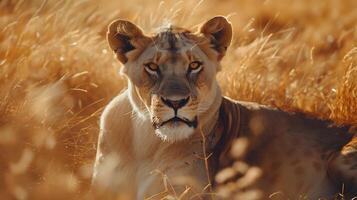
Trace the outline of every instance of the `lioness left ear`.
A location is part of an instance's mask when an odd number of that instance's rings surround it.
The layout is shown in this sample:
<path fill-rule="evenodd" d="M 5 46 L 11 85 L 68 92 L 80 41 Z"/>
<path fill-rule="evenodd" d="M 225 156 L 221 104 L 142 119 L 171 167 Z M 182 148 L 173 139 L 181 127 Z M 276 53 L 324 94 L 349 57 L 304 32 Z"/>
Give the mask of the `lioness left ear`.
<path fill-rule="evenodd" d="M 217 51 L 218 53 L 218 58 L 216 59 L 221 60 L 224 56 L 226 51 L 231 42 L 232 36 L 232 28 L 231 24 L 225 17 L 221 16 L 217 16 L 213 18 L 204 23 L 200 29 L 200 32 L 209 39 L 213 49 Z"/>
<path fill-rule="evenodd" d="M 130 61 L 130 56 L 128 56 L 128 53 L 134 50 L 143 50 L 148 42 L 152 40 L 146 36 L 145 36 L 140 28 L 134 24 L 128 21 L 119 19 L 119 20 L 114 21 L 108 26 L 107 39 L 110 47 L 115 53 L 119 61 L 125 64 L 129 59 Z"/>

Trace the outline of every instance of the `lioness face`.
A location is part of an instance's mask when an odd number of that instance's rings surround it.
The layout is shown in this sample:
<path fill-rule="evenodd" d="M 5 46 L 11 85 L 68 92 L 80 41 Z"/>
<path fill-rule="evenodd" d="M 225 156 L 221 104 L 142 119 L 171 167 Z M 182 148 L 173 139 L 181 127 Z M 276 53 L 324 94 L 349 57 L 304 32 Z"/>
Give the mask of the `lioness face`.
<path fill-rule="evenodd" d="M 118 58 L 124 65 L 123 71 L 129 79 L 129 86 L 133 93 L 130 98 L 134 108 L 138 112 L 145 117 L 149 117 L 151 121 L 156 134 L 165 140 L 175 141 L 184 139 L 192 135 L 200 124 L 200 120 L 205 113 L 208 112 L 218 94 L 219 90 L 215 76 L 220 67 L 219 62 L 223 56 L 231 40 L 232 32 L 231 24 L 223 17 L 215 17 L 204 24 L 198 34 L 194 34 L 186 30 L 173 27 L 168 27 L 152 37 L 145 36 L 139 28 L 133 24 L 127 21 L 118 20 L 109 25 L 108 40 L 111 47 L 115 52 Z"/>

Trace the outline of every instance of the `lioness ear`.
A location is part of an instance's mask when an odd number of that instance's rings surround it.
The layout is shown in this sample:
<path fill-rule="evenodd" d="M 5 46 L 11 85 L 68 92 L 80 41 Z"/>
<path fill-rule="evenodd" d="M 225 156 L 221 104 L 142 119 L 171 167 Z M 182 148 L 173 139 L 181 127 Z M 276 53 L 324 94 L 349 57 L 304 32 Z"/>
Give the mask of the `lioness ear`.
<path fill-rule="evenodd" d="M 118 60 L 124 64 L 129 60 L 127 53 L 134 50 L 138 50 L 143 49 L 145 45 L 150 39 L 144 35 L 141 29 L 132 23 L 128 21 L 122 20 L 116 20 L 111 23 L 108 28 L 107 36 L 107 40 L 111 49 L 116 53 Z"/>
<path fill-rule="evenodd" d="M 218 60 L 221 60 L 224 56 L 227 49 L 231 42 L 232 36 L 232 27 L 230 23 L 225 17 L 221 16 L 217 16 L 213 18 L 204 23 L 200 29 L 200 32 L 209 39 L 212 45 L 212 48 L 218 52 Z"/>

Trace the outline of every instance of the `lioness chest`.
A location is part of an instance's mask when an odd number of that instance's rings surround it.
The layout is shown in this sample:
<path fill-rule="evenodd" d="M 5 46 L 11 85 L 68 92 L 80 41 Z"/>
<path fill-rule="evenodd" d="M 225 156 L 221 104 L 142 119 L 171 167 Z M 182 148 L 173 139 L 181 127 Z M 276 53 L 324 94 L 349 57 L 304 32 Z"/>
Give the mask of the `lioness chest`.
<path fill-rule="evenodd" d="M 167 194 L 168 190 L 176 190 L 182 192 L 185 188 L 169 188 L 170 185 L 174 185 L 178 181 L 194 187 L 203 188 L 207 183 L 204 162 L 202 158 L 202 143 L 198 140 L 186 140 L 173 143 L 162 141 L 159 137 L 155 135 L 154 130 L 150 121 L 137 116 L 130 105 L 126 92 L 124 92 L 113 100 L 107 107 L 103 113 L 101 120 L 101 132 L 99 137 L 99 141 L 96 165 L 94 171 L 94 180 L 99 180 L 103 177 L 104 187 L 109 188 L 115 193 L 125 193 L 129 198 L 136 199 L 143 199 L 160 193 Z"/>

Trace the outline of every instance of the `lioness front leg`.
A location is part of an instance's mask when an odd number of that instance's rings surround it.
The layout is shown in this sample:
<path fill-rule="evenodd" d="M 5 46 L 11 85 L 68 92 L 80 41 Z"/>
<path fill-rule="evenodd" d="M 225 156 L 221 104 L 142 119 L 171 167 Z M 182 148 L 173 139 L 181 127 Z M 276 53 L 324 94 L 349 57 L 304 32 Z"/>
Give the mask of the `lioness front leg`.
<path fill-rule="evenodd" d="M 97 156 L 94 167 L 94 171 L 92 179 L 92 186 L 93 192 L 101 197 L 110 198 L 110 197 L 117 198 L 119 194 L 119 196 L 125 199 L 133 199 L 135 195 L 135 168 L 130 162 L 126 162 L 115 152 L 108 152 L 102 151 L 99 145 L 98 149 Z M 132 180 L 134 181 L 127 181 Z"/>
<path fill-rule="evenodd" d="M 135 162 L 131 145 L 132 141 L 132 135 L 128 134 L 131 130 L 131 108 L 127 98 L 126 92 L 123 92 L 112 100 L 103 112 L 100 121 L 100 129 L 101 129 L 98 140 L 96 160 L 95 161 L 92 180 L 93 189 L 99 192 L 107 192 L 116 195 L 121 193 L 129 196 L 128 199 L 132 199 L 136 189 L 135 168 Z"/>
<path fill-rule="evenodd" d="M 155 169 L 148 173 L 144 174 L 142 173 L 137 175 L 142 180 L 138 185 L 138 199 L 142 199 L 146 198 L 153 199 L 160 199 L 169 196 L 174 197 L 180 199 L 205 199 L 211 194 L 209 182 L 207 176 L 205 169 L 204 163 L 202 160 L 198 159 L 192 162 L 188 162 L 184 160 L 179 160 L 178 158 L 176 166 L 170 166 L 165 169 Z"/>

